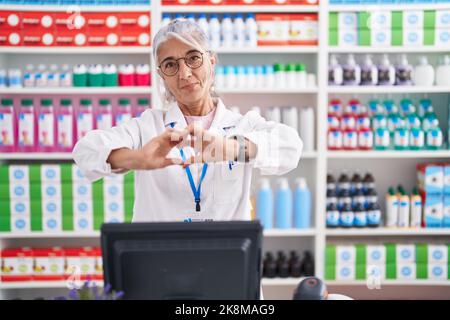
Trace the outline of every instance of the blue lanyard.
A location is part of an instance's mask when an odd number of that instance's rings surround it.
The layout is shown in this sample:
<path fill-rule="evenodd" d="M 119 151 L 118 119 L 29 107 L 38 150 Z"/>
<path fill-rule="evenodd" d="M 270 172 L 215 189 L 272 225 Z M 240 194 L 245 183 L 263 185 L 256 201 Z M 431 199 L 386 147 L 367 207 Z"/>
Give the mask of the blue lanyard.
<path fill-rule="evenodd" d="M 193 193 L 196 206 L 196 210 L 197 212 L 201 211 L 200 203 L 201 199 L 200 200 L 201 190 L 201 186 L 207 171 L 208 165 L 206 162 L 203 166 L 198 187 L 196 187 L 193 178 L 192 174 L 189 167 L 185 168 L 187 174 L 191 189 Z M 186 158 L 184 154 L 183 149 L 180 149 L 180 153 L 183 160 L 184 161 L 186 161 Z M 170 125 L 173 128 L 175 124 L 173 121 Z"/>

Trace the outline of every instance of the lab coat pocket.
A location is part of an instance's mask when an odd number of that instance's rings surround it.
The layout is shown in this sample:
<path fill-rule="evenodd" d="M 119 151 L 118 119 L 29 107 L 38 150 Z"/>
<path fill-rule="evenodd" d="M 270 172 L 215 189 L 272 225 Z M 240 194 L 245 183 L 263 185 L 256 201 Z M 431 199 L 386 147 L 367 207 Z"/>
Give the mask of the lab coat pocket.
<path fill-rule="evenodd" d="M 224 163 L 215 163 L 214 186 L 214 201 L 217 203 L 228 203 L 237 199 L 241 196 L 242 192 L 243 185 L 244 169 L 244 164 L 236 163 L 231 163 L 228 162 Z"/>

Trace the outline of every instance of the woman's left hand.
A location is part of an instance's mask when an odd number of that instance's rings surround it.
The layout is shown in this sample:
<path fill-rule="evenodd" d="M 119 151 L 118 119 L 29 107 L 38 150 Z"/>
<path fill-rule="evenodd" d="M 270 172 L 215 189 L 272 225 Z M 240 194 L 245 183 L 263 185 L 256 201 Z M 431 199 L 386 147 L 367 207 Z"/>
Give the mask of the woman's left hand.
<path fill-rule="evenodd" d="M 191 164 L 196 163 L 212 162 L 233 161 L 236 159 L 239 151 L 239 145 L 237 140 L 231 138 L 227 138 L 221 135 L 204 129 L 195 123 L 192 123 L 186 128 L 184 133 L 188 133 L 188 139 L 185 139 L 178 147 L 188 146 L 186 145 L 193 147 L 195 151 L 195 155 L 183 162 L 183 166 L 184 168 Z"/>

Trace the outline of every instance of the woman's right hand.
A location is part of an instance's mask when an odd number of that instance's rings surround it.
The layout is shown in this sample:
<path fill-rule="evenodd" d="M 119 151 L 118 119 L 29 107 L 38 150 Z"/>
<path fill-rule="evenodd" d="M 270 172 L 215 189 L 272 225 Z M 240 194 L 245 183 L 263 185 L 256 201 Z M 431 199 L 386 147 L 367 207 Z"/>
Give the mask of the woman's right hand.
<path fill-rule="evenodd" d="M 140 149 L 138 150 L 133 150 L 125 148 L 112 150 L 107 160 L 113 170 L 149 170 L 163 168 L 172 165 L 182 165 L 183 161 L 179 158 L 166 158 L 171 149 L 179 144 L 189 133 L 185 131 L 179 131 L 168 127 L 162 134 L 153 138 Z"/>

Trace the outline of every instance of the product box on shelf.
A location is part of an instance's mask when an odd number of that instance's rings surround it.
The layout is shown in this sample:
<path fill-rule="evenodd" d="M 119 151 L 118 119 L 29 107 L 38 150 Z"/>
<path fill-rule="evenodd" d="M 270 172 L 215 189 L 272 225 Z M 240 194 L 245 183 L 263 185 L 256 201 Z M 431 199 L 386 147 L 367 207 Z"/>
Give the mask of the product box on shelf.
<path fill-rule="evenodd" d="M 258 26 L 258 39 L 257 43 L 261 46 L 270 45 L 288 45 L 290 38 L 290 25 L 289 16 L 285 14 L 279 14 L 263 13 L 255 15 Z"/>
<path fill-rule="evenodd" d="M 443 221 L 442 223 L 444 228 L 450 228 L 450 195 L 446 195 L 444 196 L 443 211 L 444 211 L 443 216 Z"/>
<path fill-rule="evenodd" d="M 290 24 L 290 34 L 289 45 L 318 45 L 318 18 L 317 14 L 289 14 Z"/>
<path fill-rule="evenodd" d="M 1 281 L 5 282 L 22 281 L 31 281 L 33 277 L 33 251 L 29 248 L 22 248 L 18 249 L 3 249 L 1 252 L 1 272 L 0 277 Z"/>
<path fill-rule="evenodd" d="M 97 252 L 94 248 L 86 247 L 84 248 L 65 248 L 64 252 L 66 264 L 65 277 L 76 279 L 78 278 L 82 280 L 93 279 L 96 274 L 96 254 Z"/>
<path fill-rule="evenodd" d="M 396 258 L 397 264 L 405 264 L 412 263 L 416 261 L 416 251 L 415 246 L 416 245 L 412 244 L 407 245 L 397 244 L 396 247 Z"/>
<path fill-rule="evenodd" d="M 444 167 L 440 164 L 418 164 L 417 167 L 419 188 L 425 192 L 428 195 L 442 196 L 444 191 Z"/>
<path fill-rule="evenodd" d="M 421 194 L 423 201 L 423 218 L 424 226 L 428 228 L 439 228 L 443 226 L 444 214 L 444 200 L 443 196 L 439 196 L 428 194 L 421 192 Z"/>
<path fill-rule="evenodd" d="M 33 253 L 34 261 L 33 276 L 33 280 L 40 281 L 55 281 L 64 279 L 65 269 L 65 264 L 64 251 L 58 247 L 52 248 L 46 248 L 32 249 Z"/>
<path fill-rule="evenodd" d="M 411 280 L 416 279 L 416 265 L 413 261 L 409 263 L 397 263 L 396 268 L 396 275 L 397 275 L 396 279 L 401 280 Z"/>

